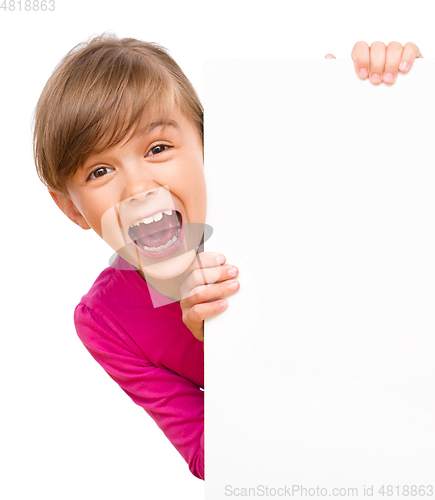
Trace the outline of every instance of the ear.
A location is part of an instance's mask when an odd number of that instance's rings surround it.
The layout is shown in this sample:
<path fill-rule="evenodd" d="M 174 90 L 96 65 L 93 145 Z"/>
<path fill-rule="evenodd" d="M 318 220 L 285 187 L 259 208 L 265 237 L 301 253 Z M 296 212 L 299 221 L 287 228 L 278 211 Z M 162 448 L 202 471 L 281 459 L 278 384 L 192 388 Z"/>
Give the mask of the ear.
<path fill-rule="evenodd" d="M 67 217 L 80 227 L 84 229 L 91 229 L 88 223 L 69 197 L 68 195 L 62 193 L 49 190 L 50 195 L 57 205 Z"/>

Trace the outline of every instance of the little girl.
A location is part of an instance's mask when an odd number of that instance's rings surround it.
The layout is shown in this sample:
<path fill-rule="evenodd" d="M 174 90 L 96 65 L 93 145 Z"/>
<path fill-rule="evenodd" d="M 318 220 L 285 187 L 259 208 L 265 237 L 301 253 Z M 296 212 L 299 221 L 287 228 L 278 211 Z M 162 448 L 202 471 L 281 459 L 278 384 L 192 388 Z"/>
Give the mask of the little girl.
<path fill-rule="evenodd" d="M 198 253 L 203 236 L 206 213 L 206 193 L 203 166 L 203 109 L 195 91 L 183 72 L 163 48 L 151 43 L 102 35 L 76 47 L 62 60 L 48 81 L 38 102 L 35 115 L 34 152 L 38 174 L 58 206 L 72 221 L 84 229 L 92 229 L 119 254 L 112 265 L 103 271 L 75 309 L 75 326 L 80 339 L 93 357 L 133 400 L 151 416 L 188 463 L 190 472 L 204 480 L 204 365 L 203 356 L 204 320 L 225 310 L 228 304 L 226 298 L 238 290 L 238 268 L 225 262 L 225 256 L 212 252 Z M 394 83 L 399 70 L 407 72 L 420 52 L 414 44 L 366 44 L 360 41 L 351 52 L 359 78 L 369 78 L 374 83 Z"/>

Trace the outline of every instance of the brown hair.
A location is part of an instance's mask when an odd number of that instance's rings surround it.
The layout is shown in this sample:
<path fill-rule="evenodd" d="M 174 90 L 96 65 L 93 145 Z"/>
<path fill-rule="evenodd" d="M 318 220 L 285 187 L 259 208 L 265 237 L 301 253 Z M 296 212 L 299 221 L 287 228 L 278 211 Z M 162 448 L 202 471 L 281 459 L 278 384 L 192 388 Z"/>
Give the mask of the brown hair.
<path fill-rule="evenodd" d="M 178 104 L 182 113 L 197 127 L 199 134 L 203 138 L 203 108 L 193 87 L 180 68 L 164 48 L 156 44 L 129 38 L 120 39 L 112 34 L 103 34 L 78 45 L 68 53 L 56 68 L 45 86 L 35 109 L 33 146 L 37 173 L 42 182 L 51 190 L 66 193 L 65 181 L 74 174 L 92 153 L 98 153 L 119 143 L 135 127 L 145 112 L 151 116 L 168 117 L 174 104 Z"/>

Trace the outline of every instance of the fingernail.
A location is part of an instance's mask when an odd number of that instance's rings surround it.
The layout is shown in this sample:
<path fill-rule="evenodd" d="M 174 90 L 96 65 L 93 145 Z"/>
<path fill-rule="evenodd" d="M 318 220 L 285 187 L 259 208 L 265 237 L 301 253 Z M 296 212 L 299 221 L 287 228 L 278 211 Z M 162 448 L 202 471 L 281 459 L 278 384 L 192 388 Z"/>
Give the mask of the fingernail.
<path fill-rule="evenodd" d="M 232 276 L 236 276 L 238 273 L 238 269 L 235 267 L 233 267 L 228 270 L 228 275 Z"/>
<path fill-rule="evenodd" d="M 377 83 L 381 81 L 381 79 L 380 75 L 376 74 L 372 74 L 371 79 L 373 82 Z"/>
<path fill-rule="evenodd" d="M 394 75 L 390 73 L 386 73 L 388 74 L 385 74 L 383 80 L 385 81 L 383 82 L 391 83 L 394 79 Z"/>
<path fill-rule="evenodd" d="M 239 282 L 235 281 L 230 284 L 230 289 L 233 291 L 237 290 L 239 287 Z"/>
<path fill-rule="evenodd" d="M 360 69 L 359 73 L 362 78 L 366 78 L 368 76 L 368 72 L 365 68 L 361 68 L 363 69 Z"/>
<path fill-rule="evenodd" d="M 224 256 L 220 255 L 217 257 L 217 261 L 218 265 L 222 265 L 225 261 L 225 260 Z"/>
<path fill-rule="evenodd" d="M 221 301 L 220 304 L 221 308 L 224 309 L 227 307 L 228 303 L 225 301 Z"/>
<path fill-rule="evenodd" d="M 407 71 L 409 68 L 409 64 L 406 62 L 402 62 L 400 65 L 399 69 L 402 71 Z"/>

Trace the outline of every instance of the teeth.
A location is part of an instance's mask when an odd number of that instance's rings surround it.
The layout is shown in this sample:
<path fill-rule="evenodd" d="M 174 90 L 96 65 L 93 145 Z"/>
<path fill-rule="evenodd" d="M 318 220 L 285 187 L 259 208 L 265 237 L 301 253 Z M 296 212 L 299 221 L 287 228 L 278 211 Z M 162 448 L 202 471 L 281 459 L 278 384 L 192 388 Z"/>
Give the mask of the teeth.
<path fill-rule="evenodd" d="M 172 210 L 167 210 L 169 211 L 159 212 L 151 216 L 135 222 L 129 227 L 132 227 L 137 226 L 142 223 L 149 224 L 153 222 L 157 222 L 163 218 L 163 213 L 167 215 L 172 215 Z"/>

